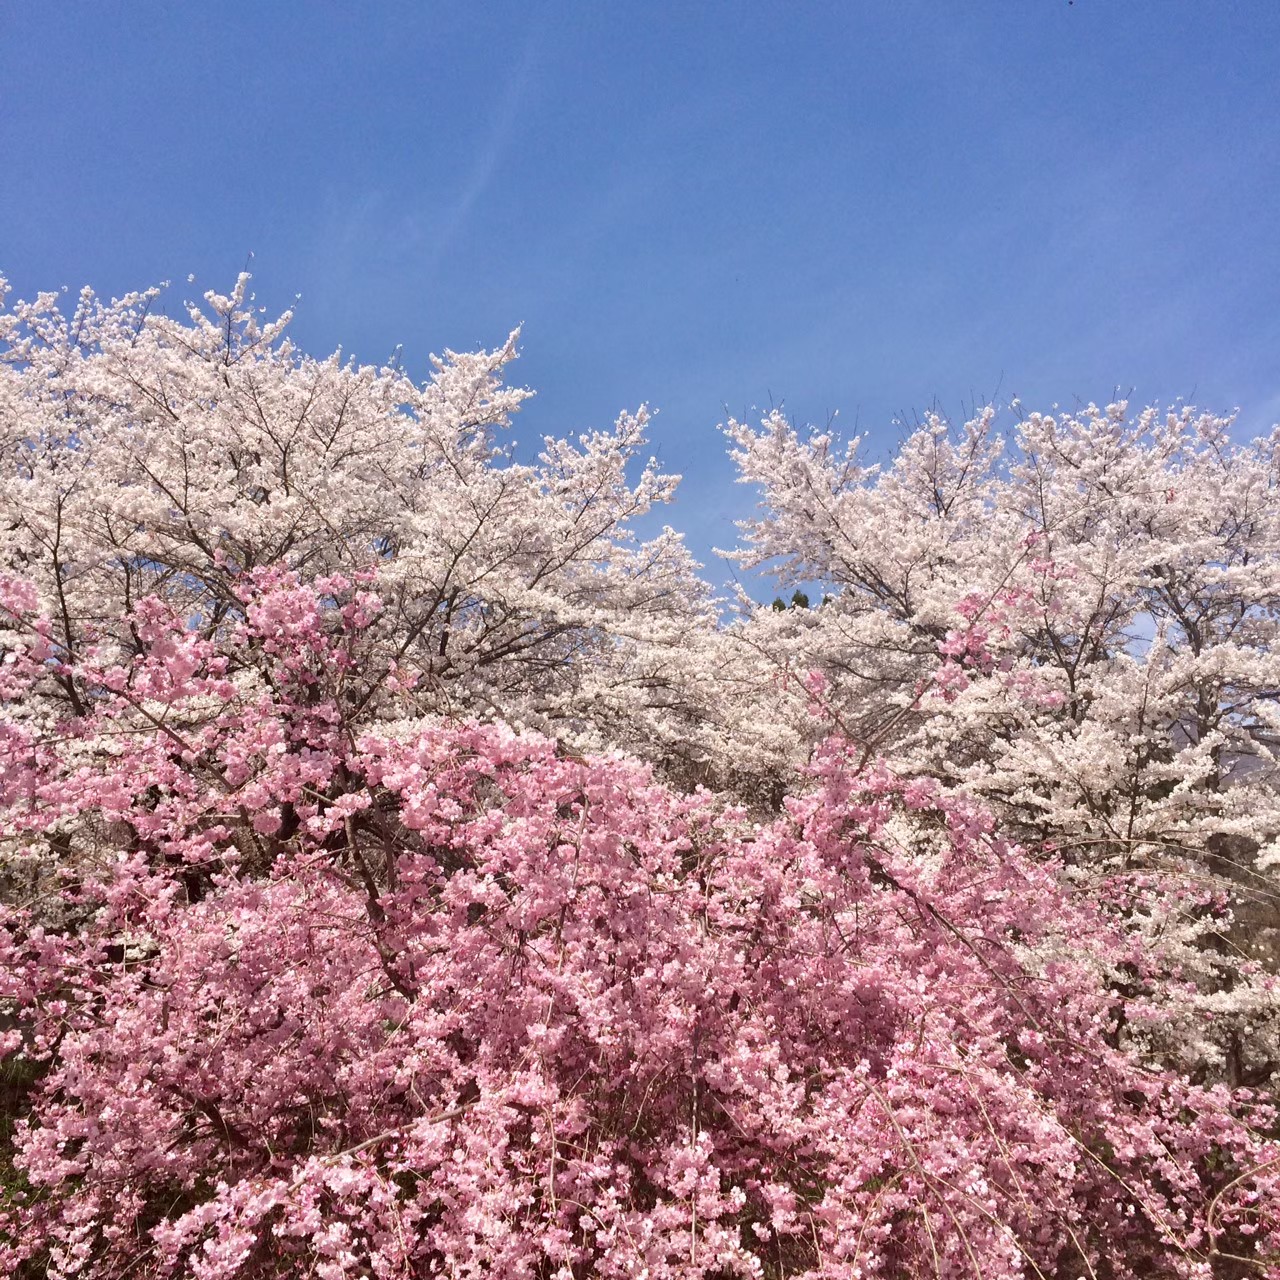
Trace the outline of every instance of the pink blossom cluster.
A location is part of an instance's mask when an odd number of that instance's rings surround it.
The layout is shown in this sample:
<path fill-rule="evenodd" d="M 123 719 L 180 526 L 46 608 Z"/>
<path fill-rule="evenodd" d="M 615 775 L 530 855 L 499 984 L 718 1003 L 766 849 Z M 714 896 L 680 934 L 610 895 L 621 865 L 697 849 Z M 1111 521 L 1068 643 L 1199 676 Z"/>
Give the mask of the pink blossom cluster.
<path fill-rule="evenodd" d="M 138 648 L 57 658 L 82 707 L 50 732 L 19 725 L 0 741 L 2 838 L 31 852 L 69 842 L 48 897 L 5 907 L 0 963 L 5 1062 L 33 1080 L 3 1176 L 0 1266 L 50 1277 L 529 1277 L 1184 1276 L 1275 1273 L 1280 1252 L 1280 1154 L 1265 1101 L 1148 1066 L 1120 1047 L 1126 1005 L 1107 975 L 1144 959 L 1087 896 L 998 836 L 988 810 L 927 780 L 864 767 L 841 736 L 826 740 L 780 814 L 762 824 L 708 791 L 678 792 L 623 755 L 571 756 L 540 735 L 438 717 L 398 729 L 362 728 L 351 701 L 361 641 L 378 609 L 353 579 L 308 584 L 271 569 L 242 581 L 243 616 L 217 644 L 170 607 L 144 600 L 132 617 Z M 52 677 L 31 598 L 7 584 L 5 608 L 23 658 L 7 665 L 6 700 Z"/>

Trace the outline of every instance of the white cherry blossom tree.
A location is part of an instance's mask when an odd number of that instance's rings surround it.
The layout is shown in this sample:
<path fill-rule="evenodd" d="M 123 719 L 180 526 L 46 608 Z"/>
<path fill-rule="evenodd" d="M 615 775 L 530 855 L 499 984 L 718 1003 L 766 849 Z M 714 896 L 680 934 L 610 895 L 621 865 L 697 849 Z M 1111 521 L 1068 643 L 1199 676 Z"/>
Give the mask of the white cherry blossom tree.
<path fill-rule="evenodd" d="M 754 610 L 732 633 L 771 713 L 741 717 L 733 732 L 754 741 L 757 754 L 796 763 L 833 724 L 870 756 L 883 753 L 903 772 L 938 779 L 991 805 L 1008 831 L 1056 854 L 1119 904 L 1149 945 L 1166 950 L 1172 970 L 1191 980 L 1196 996 L 1140 1035 L 1236 1082 L 1263 1083 L 1280 1063 L 1273 972 L 1280 957 L 1280 774 L 1276 770 L 1280 706 L 1280 433 L 1249 444 L 1232 443 L 1231 420 L 1182 410 L 1129 415 L 1125 403 L 1068 414 L 1030 414 L 1003 435 L 989 409 L 957 431 L 935 416 L 910 435 L 887 466 L 864 464 L 860 439 L 842 447 L 829 433 L 805 436 L 775 412 L 756 430 L 734 421 L 727 428 L 742 479 L 763 490 L 762 513 L 744 524 L 740 563 L 771 567 L 785 583 L 824 581 L 830 596 L 815 610 Z"/>
<path fill-rule="evenodd" d="M 85 289 L 68 315 L 54 293 L 12 306 L 0 319 L 0 445 L 7 458 L 0 484 L 0 565 L 36 584 L 53 620 L 60 656 L 69 663 L 104 642 L 137 649 L 125 621 L 136 602 L 158 593 L 211 636 L 240 614 L 237 580 L 263 565 L 286 566 L 305 580 L 342 572 L 376 594 L 381 606 L 350 696 L 380 720 L 440 714 L 497 718 L 538 726 L 576 745 L 621 745 L 661 758 L 686 751 L 683 642 L 713 628 L 712 601 L 681 538 L 669 530 L 643 543 L 629 529 L 634 518 L 671 499 L 678 478 L 643 460 L 647 411 L 622 414 L 612 429 L 547 442 L 537 464 L 517 463 L 500 434 L 530 392 L 504 385 L 504 371 L 516 355 L 515 334 L 493 352 L 444 353 L 427 382 L 418 385 L 399 368 L 304 356 L 287 338 L 289 314 L 264 322 L 243 274 L 227 296 L 210 292 L 181 319 L 158 314 L 157 288 L 106 303 Z M 50 681 L 50 695 L 76 703 L 77 690 L 65 676 Z"/>

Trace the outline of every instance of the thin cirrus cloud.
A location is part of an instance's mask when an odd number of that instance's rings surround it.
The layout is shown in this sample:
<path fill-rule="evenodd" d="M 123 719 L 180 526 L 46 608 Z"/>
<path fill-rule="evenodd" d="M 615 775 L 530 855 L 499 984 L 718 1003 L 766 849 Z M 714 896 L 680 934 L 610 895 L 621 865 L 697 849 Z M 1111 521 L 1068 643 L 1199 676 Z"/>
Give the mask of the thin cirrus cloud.
<path fill-rule="evenodd" d="M 527 98 L 537 63 L 540 41 L 539 29 L 533 26 L 526 37 L 519 63 L 502 90 L 492 117 L 487 136 L 472 162 L 463 187 L 440 221 L 432 237 L 432 251 L 426 261 L 426 274 L 433 275 L 465 228 L 473 210 L 491 186 L 496 173 L 517 132 L 524 103 Z"/>
<path fill-rule="evenodd" d="M 314 264 L 325 264 L 330 283 L 337 274 L 353 285 L 364 280 L 369 270 L 395 268 L 428 285 L 466 234 L 476 209 L 491 188 L 518 133 L 539 60 L 540 32 L 534 27 L 527 35 L 514 70 L 497 80 L 500 87 L 481 136 L 459 137 L 456 152 L 473 157 L 451 192 L 433 185 L 411 193 L 386 182 L 351 195 L 330 189 L 323 202 L 323 212 L 311 255 Z"/>

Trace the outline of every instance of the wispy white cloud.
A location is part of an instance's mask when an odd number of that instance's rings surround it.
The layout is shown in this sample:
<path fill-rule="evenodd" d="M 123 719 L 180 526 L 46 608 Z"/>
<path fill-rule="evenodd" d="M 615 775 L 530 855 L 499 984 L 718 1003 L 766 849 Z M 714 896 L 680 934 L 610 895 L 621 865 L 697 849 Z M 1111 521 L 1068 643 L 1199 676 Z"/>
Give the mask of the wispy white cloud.
<path fill-rule="evenodd" d="M 347 298 L 367 272 L 385 270 L 394 263 L 398 270 L 412 263 L 414 275 L 421 280 L 435 274 L 464 230 L 475 208 L 489 190 L 517 134 L 538 63 L 543 33 L 534 25 L 528 33 L 510 73 L 496 81 L 500 86 L 485 127 L 474 137 L 459 136 L 459 145 L 467 147 L 472 157 L 453 194 L 440 187 L 412 198 L 379 185 L 355 194 L 330 193 L 319 212 L 318 225 L 309 247 L 314 272 L 323 275 L 325 287 L 317 291 L 335 302 Z"/>
<path fill-rule="evenodd" d="M 508 80 L 498 101 L 486 136 L 467 173 L 461 189 L 449 207 L 432 235 L 433 247 L 426 266 L 433 274 L 465 226 L 475 207 L 490 186 L 516 132 L 537 64 L 541 33 L 537 26 L 532 26 L 524 43 L 519 63 Z"/>

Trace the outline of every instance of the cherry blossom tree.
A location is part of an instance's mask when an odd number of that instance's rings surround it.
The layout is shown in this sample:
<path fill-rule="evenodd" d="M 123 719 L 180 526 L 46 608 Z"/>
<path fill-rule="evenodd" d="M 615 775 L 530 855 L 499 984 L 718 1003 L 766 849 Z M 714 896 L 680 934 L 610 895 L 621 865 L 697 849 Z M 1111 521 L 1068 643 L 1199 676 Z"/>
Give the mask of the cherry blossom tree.
<path fill-rule="evenodd" d="M 265 322 L 243 275 L 228 296 L 211 292 L 181 320 L 158 313 L 160 289 L 105 303 L 86 289 L 68 316 L 51 293 L 0 314 L 0 446 L 7 460 L 0 483 L 0 563 L 35 584 L 49 610 L 59 651 L 70 660 L 109 637 L 127 651 L 137 643 L 123 623 L 138 600 L 156 594 L 188 614 L 212 637 L 239 612 L 237 577 L 267 564 L 287 566 L 307 580 L 335 573 L 359 574 L 380 602 L 357 693 L 379 719 L 443 713 L 495 717 L 540 726 L 580 745 L 627 745 L 660 758 L 687 749 L 682 640 L 713 629 L 711 598 L 680 538 L 669 530 L 641 544 L 628 523 L 671 497 L 677 479 L 642 459 L 647 411 L 621 416 L 612 430 L 547 442 L 536 465 L 517 463 L 499 436 L 530 392 L 502 385 L 504 369 L 516 356 L 514 333 L 497 351 L 442 356 L 429 382 L 419 386 L 400 369 L 304 356 L 287 339 L 288 315 Z M 76 691 L 65 681 L 49 693 L 75 703 Z"/>
<path fill-rule="evenodd" d="M 1102 964 L 1147 965 L 1143 951 L 1053 873 L 998 837 L 983 809 L 933 784 L 859 766 L 857 745 L 832 736 L 812 760 L 807 791 L 764 825 L 708 792 L 677 793 L 619 754 L 571 758 L 544 737 L 465 721 L 365 732 L 342 696 L 380 597 L 334 574 L 304 585 L 293 571 L 265 568 L 238 581 L 238 621 L 214 638 L 153 596 L 130 615 L 134 646 L 90 645 L 72 662 L 29 583 L 3 584 L 10 645 L 0 693 L 9 705 L 52 676 L 76 691 L 49 726 L 9 720 L 3 740 L 3 837 L 18 858 L 60 849 L 57 902 L 13 901 L 5 908 L 0 990 L 8 1014 L 3 1049 L 33 1082 L 14 1135 L 0 1218 L 0 1262 L 21 1276 L 310 1276 L 1183 1276 L 1260 1274 L 1280 1264 L 1280 1147 L 1264 1136 L 1273 1116 L 1260 1098 L 1151 1069 L 1114 1045 L 1117 1021 L 1144 1016 L 1099 979 Z"/>
<path fill-rule="evenodd" d="M 763 489 L 763 514 L 745 524 L 744 564 L 772 564 L 784 580 L 828 582 L 832 598 L 815 611 L 756 611 L 735 633 L 743 654 L 737 676 L 770 702 L 769 718 L 742 716 L 731 733 L 755 739 L 757 757 L 802 760 L 824 727 L 813 715 L 813 680 L 821 681 L 821 710 L 869 755 L 883 752 L 906 774 L 932 778 L 993 808 L 1007 832 L 1037 846 L 1049 845 L 1119 909 L 1171 966 L 1170 1017 L 1155 1049 L 1235 1082 L 1264 1083 L 1280 1064 L 1280 1030 L 1273 973 L 1280 959 L 1279 804 L 1276 725 L 1280 709 L 1280 503 L 1280 433 L 1246 446 L 1231 442 L 1231 421 L 1184 410 L 1133 418 L 1118 404 L 1073 414 L 1026 415 L 1006 438 L 989 410 L 957 431 L 934 417 L 910 435 L 887 466 L 864 464 L 859 440 L 843 448 L 829 432 L 806 437 L 776 413 L 758 431 L 733 421 L 728 427 L 742 479 Z"/>

